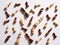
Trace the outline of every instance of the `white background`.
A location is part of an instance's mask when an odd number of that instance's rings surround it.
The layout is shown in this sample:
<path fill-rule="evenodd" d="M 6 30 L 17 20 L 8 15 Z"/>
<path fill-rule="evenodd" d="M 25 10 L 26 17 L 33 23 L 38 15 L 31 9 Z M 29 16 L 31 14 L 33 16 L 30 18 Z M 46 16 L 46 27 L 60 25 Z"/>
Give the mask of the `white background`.
<path fill-rule="evenodd" d="M 17 11 L 19 12 L 12 18 L 13 17 L 7 18 L 10 19 L 10 22 L 7 24 L 3 26 L 3 21 L 6 20 L 6 17 L 3 10 L 6 5 L 11 1 L 12 1 L 12 2 L 11 6 L 7 9 L 8 13 L 11 15 L 15 10 L 20 10 L 21 7 L 25 8 L 25 2 L 27 1 L 29 5 L 29 7 L 30 8 L 26 9 L 26 13 L 27 11 L 30 15 L 28 19 L 24 21 L 24 25 L 25 23 L 24 27 L 29 29 L 28 30 L 26 33 L 28 33 L 30 36 L 30 32 L 33 24 L 42 16 L 44 16 L 44 17 L 43 21 L 39 24 L 35 30 L 36 30 L 34 35 L 30 37 L 34 40 L 34 41 L 32 44 L 30 45 L 35 45 L 37 44 L 34 43 L 35 42 L 36 39 L 41 38 L 42 38 L 42 40 L 36 45 L 46 45 L 45 44 L 47 39 L 50 38 L 51 40 L 49 45 L 60 45 L 60 0 L 0 0 L 0 45 L 10 45 L 14 45 L 14 44 L 19 33 L 19 32 L 22 32 L 22 35 L 19 45 L 28 45 L 28 42 L 24 37 L 25 32 L 24 34 L 23 31 L 21 31 L 21 29 L 19 28 L 21 28 L 19 24 L 19 20 L 24 17 L 23 16 L 20 12 L 21 11 Z M 57 19 L 56 17 L 55 22 L 59 23 L 58 24 L 58 26 L 56 29 L 53 25 L 53 20 L 52 22 L 50 18 L 50 22 L 49 20 L 48 25 L 45 31 L 42 29 L 44 25 L 46 22 L 46 16 L 45 18 L 46 14 L 50 14 L 48 15 L 52 18 L 55 14 L 58 14 Z M 44 8 L 44 9 L 52 3 L 54 3 L 53 7 L 52 7 L 49 11 L 45 12 L 45 9 L 39 18 L 37 15 L 38 11 L 39 13 L 40 8 Z M 16 24 L 13 26 L 16 28 L 17 32 L 14 34 L 12 33 L 12 29 L 11 29 L 13 25 L 12 24 L 14 17 L 18 17 L 16 18 L 18 19 Z M 27 27 L 28 21 L 31 17 L 32 15 L 34 18 L 32 22 L 32 25 L 29 27 Z M 45 37 L 47 38 L 44 37 L 45 33 L 52 27 L 53 27 L 53 29 L 49 35 L 50 36 Z M 11 35 L 11 37 L 7 43 L 5 44 L 4 43 L 5 38 L 9 35 Z M 56 13 L 54 13 L 54 6 L 57 5 L 58 5 L 58 12 Z M 41 29 L 42 33 L 42 35 L 38 37 L 37 35 L 39 34 L 37 32 L 39 28 Z M 13 7 L 15 3 L 21 3 L 21 6 L 20 6 L 16 8 Z M 39 8 L 35 9 L 33 8 L 35 4 L 40 4 L 41 6 Z M 56 33 L 57 37 L 54 41 L 52 35 L 53 32 Z M 34 15 L 30 13 L 29 12 L 30 9 L 32 9 L 36 12 L 35 13 Z M 8 28 L 9 26 L 9 30 L 8 34 L 6 34 L 4 33 L 7 26 Z"/>

